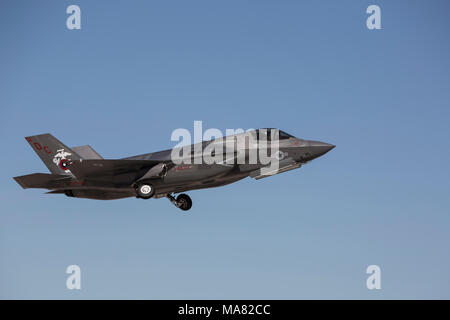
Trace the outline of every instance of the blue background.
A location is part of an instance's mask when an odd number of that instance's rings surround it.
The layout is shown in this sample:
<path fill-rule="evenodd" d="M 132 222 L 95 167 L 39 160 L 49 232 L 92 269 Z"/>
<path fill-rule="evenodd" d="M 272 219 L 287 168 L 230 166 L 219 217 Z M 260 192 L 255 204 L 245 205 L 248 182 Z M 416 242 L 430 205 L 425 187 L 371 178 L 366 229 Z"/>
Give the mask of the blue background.
<path fill-rule="evenodd" d="M 1 1 L 0 19 L 0 127 L 1 138 L 0 201 L 0 298 L 283 298 L 450 298 L 449 170 L 450 28 L 448 1 L 94 1 L 52 1 Z M 43 194 L 44 190 L 22 190 L 11 177 L 48 170 L 24 140 L 25 136 L 49 132 L 69 146 L 90 144 L 105 158 L 124 157 L 173 147 L 169 137 L 175 128 L 193 129 L 193 120 L 202 120 L 205 129 L 277 127 L 299 137 L 329 142 L 337 146 L 333 151 L 300 169 L 258 181 L 247 179 L 227 187 L 189 192 L 195 203 L 189 214 L 184 214 L 165 199 L 143 201 L 132 198 L 112 201 L 98 201 Z M 66 266 L 77 263 L 82 269 L 82 290 L 66 290 Z M 378 3 L 382 14 L 382 31 L 366 29 L 366 7 Z M 66 8 L 73 3 L 81 7 L 82 30 L 66 29 Z M 372 264 L 381 266 L 381 290 L 366 289 L 366 267 Z"/>

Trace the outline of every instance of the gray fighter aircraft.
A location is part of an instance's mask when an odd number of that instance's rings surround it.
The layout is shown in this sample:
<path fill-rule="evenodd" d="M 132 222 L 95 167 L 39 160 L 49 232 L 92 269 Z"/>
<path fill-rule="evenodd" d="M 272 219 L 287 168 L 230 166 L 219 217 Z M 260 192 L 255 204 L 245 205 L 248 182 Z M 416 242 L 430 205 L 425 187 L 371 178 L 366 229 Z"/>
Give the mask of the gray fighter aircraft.
<path fill-rule="evenodd" d="M 186 146 L 120 159 L 104 159 L 89 145 L 69 148 L 50 134 L 42 134 L 25 138 L 52 173 L 37 173 L 15 177 L 15 181 L 24 188 L 40 188 L 49 189 L 49 194 L 64 194 L 71 197 L 107 200 L 134 197 L 145 199 L 167 197 L 174 205 L 183 210 L 190 210 L 193 200 L 187 195 L 180 192 L 226 185 L 248 177 L 258 179 L 295 169 L 312 160 L 323 155 L 336 146 L 323 142 L 299 139 L 278 129 L 267 128 L 255 130 Z M 267 159 L 276 161 L 276 166 L 262 161 L 261 146 L 273 148 L 267 154 Z M 205 150 L 209 150 L 209 156 L 219 160 L 212 163 L 203 161 Z M 257 161 L 248 161 L 256 153 Z M 179 194 L 175 199 L 174 194 Z M 276 152 L 272 152 L 276 146 Z"/>

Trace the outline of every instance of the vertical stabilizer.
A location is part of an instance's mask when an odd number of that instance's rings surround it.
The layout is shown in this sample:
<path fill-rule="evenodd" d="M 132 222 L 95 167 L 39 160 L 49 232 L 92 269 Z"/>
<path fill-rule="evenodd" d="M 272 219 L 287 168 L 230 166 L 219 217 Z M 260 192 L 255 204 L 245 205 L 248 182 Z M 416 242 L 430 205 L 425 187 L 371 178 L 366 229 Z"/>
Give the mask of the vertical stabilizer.
<path fill-rule="evenodd" d="M 70 171 L 69 164 L 71 160 L 79 160 L 80 156 L 57 139 L 50 134 L 40 134 L 42 135 L 30 136 L 25 138 L 47 167 L 51 173 L 55 174 L 59 174 L 72 175 Z"/>

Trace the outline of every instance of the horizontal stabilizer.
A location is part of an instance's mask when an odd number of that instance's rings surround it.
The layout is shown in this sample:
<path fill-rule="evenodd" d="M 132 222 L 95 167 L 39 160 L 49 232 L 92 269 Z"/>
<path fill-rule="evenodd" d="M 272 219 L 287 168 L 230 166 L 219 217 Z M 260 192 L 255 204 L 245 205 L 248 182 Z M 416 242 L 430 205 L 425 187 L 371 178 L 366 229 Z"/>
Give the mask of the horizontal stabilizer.
<path fill-rule="evenodd" d="M 72 150 L 78 154 L 82 159 L 103 159 L 91 146 L 87 145 L 83 146 L 72 147 Z"/>
<path fill-rule="evenodd" d="M 48 188 L 56 182 L 67 179 L 71 179 L 71 176 L 54 174 L 37 173 L 26 175 L 12 178 L 20 185 L 25 189 L 30 188 Z"/>

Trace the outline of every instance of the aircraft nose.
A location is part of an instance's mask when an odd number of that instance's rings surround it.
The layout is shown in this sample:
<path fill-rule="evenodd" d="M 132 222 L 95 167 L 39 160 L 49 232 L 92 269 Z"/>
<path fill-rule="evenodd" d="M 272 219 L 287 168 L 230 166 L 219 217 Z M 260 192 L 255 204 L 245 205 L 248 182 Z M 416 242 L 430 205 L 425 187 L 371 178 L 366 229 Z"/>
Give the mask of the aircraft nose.
<path fill-rule="evenodd" d="M 315 158 L 319 157 L 325 154 L 334 148 L 335 148 L 335 145 L 329 144 L 324 142 L 309 140 L 308 142 L 308 146 L 309 146 L 313 156 Z"/>

